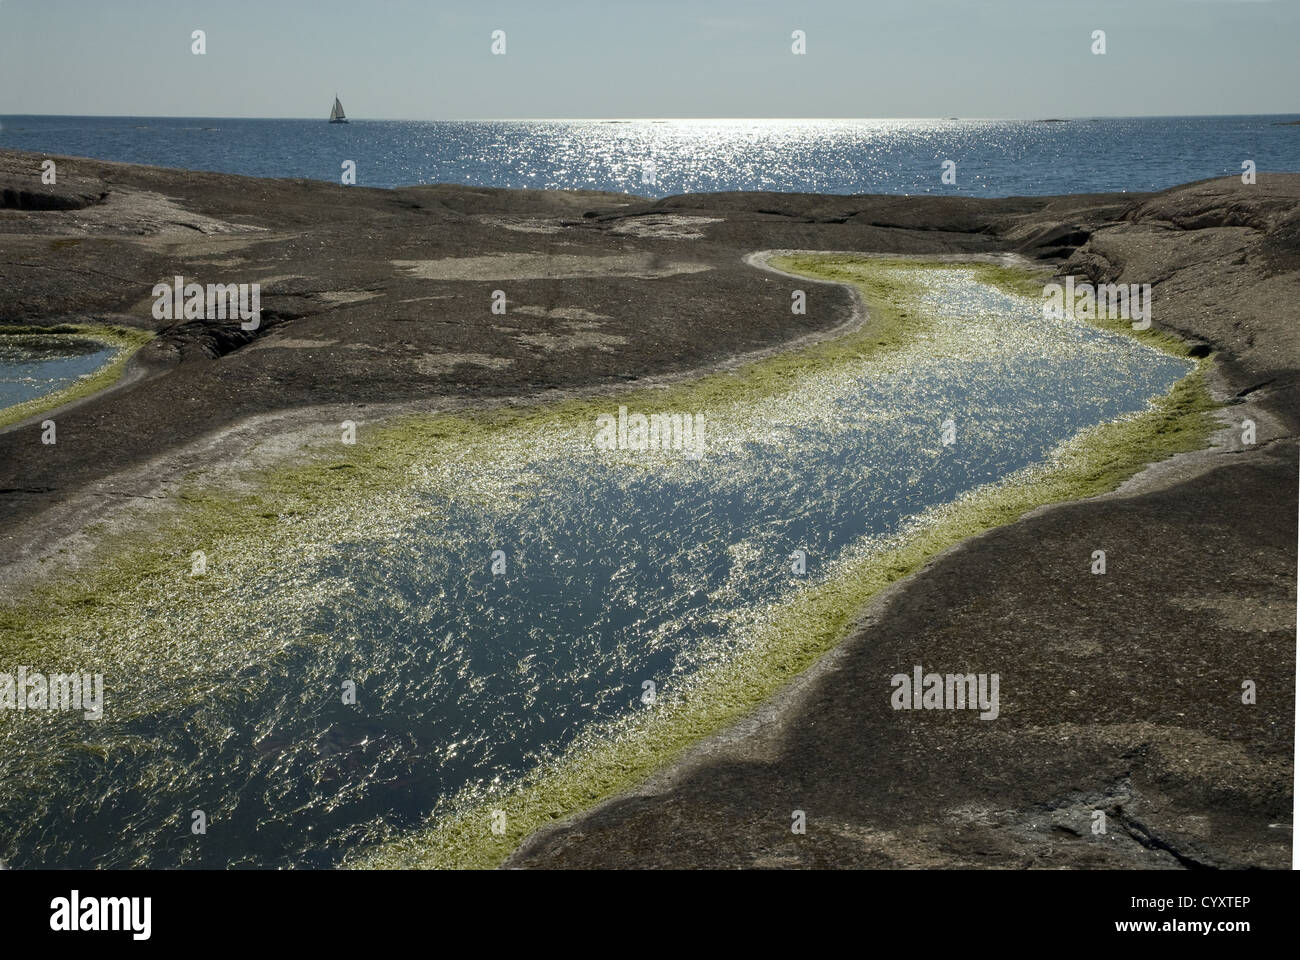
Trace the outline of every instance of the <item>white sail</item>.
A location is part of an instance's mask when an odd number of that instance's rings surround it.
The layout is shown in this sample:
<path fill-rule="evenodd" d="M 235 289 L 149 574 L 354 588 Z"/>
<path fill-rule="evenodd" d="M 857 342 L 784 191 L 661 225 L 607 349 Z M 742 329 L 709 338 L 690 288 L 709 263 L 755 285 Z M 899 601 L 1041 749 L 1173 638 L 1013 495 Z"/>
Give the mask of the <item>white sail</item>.
<path fill-rule="evenodd" d="M 346 119 L 342 105 L 337 95 L 336 95 L 330 116 L 330 120 L 333 121 Z"/>

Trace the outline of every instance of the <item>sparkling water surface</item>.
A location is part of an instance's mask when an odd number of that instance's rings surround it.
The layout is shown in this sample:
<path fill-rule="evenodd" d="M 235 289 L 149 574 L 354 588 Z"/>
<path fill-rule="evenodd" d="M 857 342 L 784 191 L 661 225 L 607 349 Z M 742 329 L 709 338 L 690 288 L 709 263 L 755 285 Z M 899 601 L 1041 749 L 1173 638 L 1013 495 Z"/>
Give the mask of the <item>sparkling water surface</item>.
<path fill-rule="evenodd" d="M 1067 123 L 1014 120 L 859 120 L 393 121 L 354 119 L 346 125 L 317 120 L 31 117 L 0 117 L 0 147 L 264 177 L 299 177 L 339 182 L 344 160 L 356 161 L 358 185 L 380 187 L 452 182 L 491 187 L 595 189 L 652 196 L 732 190 L 835 193 L 948 194 L 986 197 L 1156 190 L 1195 180 L 1242 173 L 1242 161 L 1253 160 L 1260 172 L 1300 171 L 1300 126 L 1280 125 L 1296 116 L 1071 119 Z M 945 185 L 939 179 L 945 159 L 957 163 L 957 184 Z"/>
<path fill-rule="evenodd" d="M 105 664 L 105 720 L 87 723 L 78 716 L 0 716 L 0 857 L 13 866 L 326 866 L 368 843 L 417 828 L 458 794 L 490 792 L 561 752 L 585 731 L 637 714 L 647 679 L 666 697 L 705 667 L 742 655 L 770 606 L 827 577 L 843 559 L 864 554 L 929 508 L 1039 462 L 1085 427 L 1139 410 L 1189 370 L 1189 365 L 1121 337 L 1068 321 L 1044 321 L 1039 304 L 983 287 L 968 270 L 947 270 L 918 278 L 943 324 L 888 357 L 842 361 L 791 380 L 779 396 L 705 411 L 704 455 L 596 450 L 595 431 L 562 422 L 504 431 L 483 455 L 456 453 L 412 472 L 408 491 L 355 505 L 361 524 L 290 518 L 251 555 L 212 560 L 241 571 L 221 583 L 186 584 L 147 600 L 138 614 L 139 649 Z M 204 615 L 186 600 L 200 590 L 219 590 Z M 342 704 L 339 678 L 356 679 L 358 704 Z M 206 837 L 189 832 L 194 809 L 210 818 Z M 808 556 L 804 577 L 790 569 L 796 549 Z M 494 550 L 506 553 L 505 574 L 490 570 Z M 955 426 L 955 443 L 941 442 L 946 420 Z"/>

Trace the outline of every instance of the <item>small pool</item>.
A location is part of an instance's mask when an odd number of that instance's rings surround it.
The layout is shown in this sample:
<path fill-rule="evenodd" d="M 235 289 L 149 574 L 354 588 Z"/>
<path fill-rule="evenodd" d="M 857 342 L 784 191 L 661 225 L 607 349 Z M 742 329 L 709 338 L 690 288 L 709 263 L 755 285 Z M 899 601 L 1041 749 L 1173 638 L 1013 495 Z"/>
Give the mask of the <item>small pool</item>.
<path fill-rule="evenodd" d="M 116 348 L 86 337 L 60 334 L 0 336 L 0 410 L 5 408 L 62 390 L 99 369 L 116 354 Z"/>

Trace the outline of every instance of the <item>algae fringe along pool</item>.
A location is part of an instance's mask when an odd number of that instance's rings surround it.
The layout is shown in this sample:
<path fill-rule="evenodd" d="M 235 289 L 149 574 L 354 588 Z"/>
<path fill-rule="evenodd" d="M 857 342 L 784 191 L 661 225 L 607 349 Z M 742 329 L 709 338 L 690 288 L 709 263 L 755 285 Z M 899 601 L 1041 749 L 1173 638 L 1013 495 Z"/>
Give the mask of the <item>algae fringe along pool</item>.
<path fill-rule="evenodd" d="M 1044 503 L 1104 493 L 1151 461 L 1205 445 L 1212 406 L 1199 364 L 1152 348 L 1172 344 L 1044 318 L 1027 274 L 993 266 L 798 254 L 776 261 L 778 268 L 859 286 L 871 315 L 858 331 L 669 387 L 461 416 L 411 417 L 360 431 L 355 447 L 320 447 L 306 463 L 265 471 L 237 493 L 198 486 L 155 528 L 111 540 L 100 563 L 0 608 L 3 662 L 105 675 L 105 717 L 92 729 L 61 717 L 0 715 L 0 815 L 16 828 L 4 858 L 13 865 L 302 865 L 492 867 L 537 828 L 629 787 L 768 698 L 843 638 L 872 596 L 950 545 Z M 621 410 L 704 419 L 703 453 L 595 445 L 598 420 Z M 197 842 L 176 818 L 195 808 L 223 826 Z M 36 782 L 64 783 L 58 812 L 30 799 Z M 190 575 L 200 550 L 205 572 Z"/>
<path fill-rule="evenodd" d="M 106 388 L 118 380 L 133 353 L 154 335 L 150 332 L 126 327 L 92 324 L 62 324 L 52 327 L 24 326 L 0 326 L 0 387 L 9 384 L 23 388 L 0 392 L 0 427 L 19 422 Z M 58 360 L 70 360 L 65 369 L 59 369 Z"/>

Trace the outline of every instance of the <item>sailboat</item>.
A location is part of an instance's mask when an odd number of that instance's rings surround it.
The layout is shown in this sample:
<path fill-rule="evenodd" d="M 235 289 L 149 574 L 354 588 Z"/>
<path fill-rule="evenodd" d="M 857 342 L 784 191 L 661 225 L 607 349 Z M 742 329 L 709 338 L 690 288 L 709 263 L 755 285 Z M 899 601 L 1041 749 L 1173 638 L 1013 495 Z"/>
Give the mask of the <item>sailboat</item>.
<path fill-rule="evenodd" d="M 336 93 L 329 119 L 329 123 L 348 123 L 341 103 Z"/>

